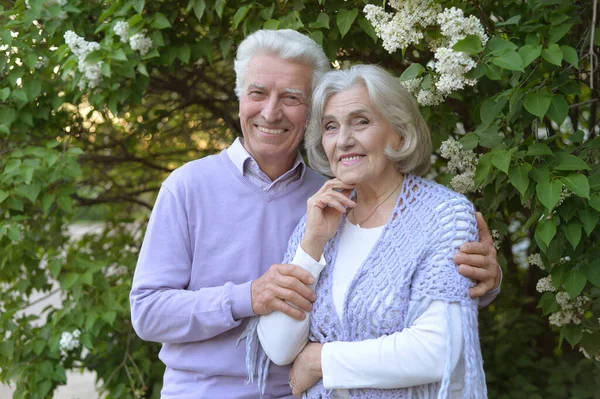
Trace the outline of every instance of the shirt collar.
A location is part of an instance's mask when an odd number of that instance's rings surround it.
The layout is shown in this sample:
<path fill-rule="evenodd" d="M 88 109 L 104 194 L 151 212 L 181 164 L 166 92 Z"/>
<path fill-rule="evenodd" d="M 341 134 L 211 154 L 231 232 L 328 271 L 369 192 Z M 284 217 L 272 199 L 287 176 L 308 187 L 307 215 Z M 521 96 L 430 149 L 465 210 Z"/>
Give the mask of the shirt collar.
<path fill-rule="evenodd" d="M 243 176 L 250 162 L 254 162 L 258 169 L 258 165 L 256 162 L 243 146 L 243 138 L 238 137 L 227 150 L 228 155 L 235 166 Z M 300 152 L 298 150 L 296 158 L 292 167 L 290 171 L 300 167 L 301 171 L 300 173 L 301 177 L 305 174 L 306 165 Z"/>

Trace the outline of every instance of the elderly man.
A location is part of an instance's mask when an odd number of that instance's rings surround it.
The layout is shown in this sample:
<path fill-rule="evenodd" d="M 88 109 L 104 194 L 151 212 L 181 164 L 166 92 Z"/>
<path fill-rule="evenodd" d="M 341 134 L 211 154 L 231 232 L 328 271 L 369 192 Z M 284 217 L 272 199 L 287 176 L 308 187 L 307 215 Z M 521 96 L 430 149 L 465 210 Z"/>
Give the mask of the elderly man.
<path fill-rule="evenodd" d="M 131 301 L 133 327 L 142 339 L 164 343 L 159 357 L 166 365 L 162 398 L 254 398 L 258 396 L 257 386 L 244 384 L 246 372 L 245 345 L 236 345 L 249 317 L 279 310 L 297 319 L 303 319 L 316 297 L 310 286 L 314 282 L 311 274 L 297 266 L 280 264 L 290 235 L 306 208 L 306 200 L 323 185 L 324 178 L 306 166 L 297 150 L 304 134 L 313 86 L 330 67 L 327 57 L 314 41 L 294 31 L 256 31 L 240 44 L 235 62 L 236 90 L 240 102 L 239 114 L 243 137 L 219 154 L 191 162 L 173 172 L 163 183 L 151 216 L 134 277 Z M 471 294 L 479 296 L 498 285 L 498 268 L 493 247 L 488 243 L 469 243 L 466 252 L 456 255 L 461 271 L 481 281 Z M 264 398 L 291 398 L 288 382 L 289 367 L 274 366 L 270 368 Z M 498 288 L 487 294 L 487 303 L 497 294 Z"/>

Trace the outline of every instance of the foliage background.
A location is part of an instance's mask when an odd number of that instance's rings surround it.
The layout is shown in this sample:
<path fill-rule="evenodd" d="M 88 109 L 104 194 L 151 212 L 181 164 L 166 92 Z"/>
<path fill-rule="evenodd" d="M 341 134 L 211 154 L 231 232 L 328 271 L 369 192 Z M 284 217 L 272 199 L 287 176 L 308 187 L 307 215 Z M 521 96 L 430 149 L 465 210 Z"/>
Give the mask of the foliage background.
<path fill-rule="evenodd" d="M 128 293 L 145 224 L 160 183 L 170 171 L 187 161 L 218 152 L 240 135 L 231 59 L 244 35 L 260 28 L 293 28 L 322 43 L 330 59 L 344 66 L 356 62 L 379 63 L 400 76 L 413 62 L 426 66 L 433 56 L 424 44 L 388 55 L 362 11 L 366 2 L 354 0 L 280 1 L 187 0 L 182 2 L 131 0 L 102 1 L 58 0 L 0 1 L 0 216 L 0 381 L 17 383 L 15 398 L 45 398 L 66 381 L 65 370 L 83 368 L 95 371 L 106 396 L 118 398 L 159 398 L 163 367 L 157 359 L 159 345 L 138 340 L 129 321 Z M 431 128 L 436 148 L 451 135 L 480 156 L 475 179 L 480 190 L 469 195 L 499 235 L 499 259 L 505 272 L 501 296 L 479 316 L 490 398 L 600 398 L 600 363 L 583 357 L 580 347 L 593 357 L 600 349 L 600 267 L 598 243 L 600 208 L 600 175 L 598 171 L 598 104 L 600 84 L 597 55 L 600 33 L 596 28 L 596 1 L 441 1 L 444 7 L 456 6 L 481 19 L 491 40 L 484 49 L 466 48 L 479 61 L 477 86 L 455 93 L 441 105 L 421 109 Z M 554 292 L 537 293 L 536 282 L 549 274 L 556 289 L 591 299 L 578 324 L 570 323 L 558 328 L 549 325 L 548 316 L 559 311 Z M 91 63 L 102 62 L 101 83 L 93 90 L 77 88 L 82 74 L 63 36 L 68 29 L 101 46 L 86 58 Z M 46 324 L 24 313 L 34 293 L 49 293 L 59 290 L 63 307 L 46 309 Z M 112 29 L 118 21 L 127 21 L 131 35 L 141 32 L 152 40 L 153 46 L 145 56 L 119 40 Z M 84 221 L 103 222 L 103 232 L 70 240 L 67 226 Z M 61 334 L 80 329 L 79 346 L 63 353 L 60 348 Z M 514 245 L 542 255 L 544 268 L 526 265 Z M 452 178 L 441 159 L 434 166 L 440 182 L 448 183 Z M 455 132 L 459 121 L 467 134 Z"/>

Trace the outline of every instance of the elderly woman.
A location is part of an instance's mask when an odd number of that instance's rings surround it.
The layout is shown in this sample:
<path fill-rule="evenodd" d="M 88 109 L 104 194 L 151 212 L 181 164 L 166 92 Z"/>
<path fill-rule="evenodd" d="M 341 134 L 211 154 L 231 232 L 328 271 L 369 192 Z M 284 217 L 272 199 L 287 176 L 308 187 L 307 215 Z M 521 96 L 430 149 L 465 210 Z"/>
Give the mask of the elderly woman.
<path fill-rule="evenodd" d="M 305 218 L 301 220 L 289 242 L 285 262 L 303 266 L 315 276 L 317 298 L 312 311 L 304 321 L 297 321 L 277 311 L 248 326 L 248 367 L 252 376 L 257 362 L 261 385 L 268 372 L 269 359 L 278 364 L 286 364 L 296 359 L 290 374 L 290 382 L 294 395 L 309 398 L 483 398 L 487 396 L 478 336 L 477 302 L 469 297 L 470 280 L 458 274 L 452 257 L 462 243 L 477 240 L 477 229 L 473 206 L 465 197 L 422 177 L 430 165 L 431 143 L 429 131 L 413 98 L 394 77 L 379 67 L 363 65 L 327 73 L 314 92 L 311 127 L 307 130 L 306 145 L 311 165 L 320 172 L 335 176 L 309 199 Z M 256 334 L 262 347 L 257 346 Z"/>

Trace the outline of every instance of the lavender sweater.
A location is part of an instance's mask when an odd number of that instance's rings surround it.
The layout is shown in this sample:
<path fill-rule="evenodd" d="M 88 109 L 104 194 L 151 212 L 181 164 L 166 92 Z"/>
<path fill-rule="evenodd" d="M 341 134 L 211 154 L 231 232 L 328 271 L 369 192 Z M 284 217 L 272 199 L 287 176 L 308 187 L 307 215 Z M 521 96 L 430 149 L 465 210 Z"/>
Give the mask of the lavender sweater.
<path fill-rule="evenodd" d="M 325 179 L 309 168 L 299 180 L 276 192 L 261 191 L 244 177 L 224 152 L 188 163 L 171 174 L 163 184 L 152 213 L 136 269 L 130 298 L 133 326 L 142 339 L 164 343 L 159 357 L 167 366 L 162 394 L 162 398 L 257 398 L 257 385 L 246 385 L 245 346 L 235 344 L 246 325 L 247 318 L 254 315 L 251 306 L 250 283 L 264 273 L 271 264 L 281 262 L 290 236 L 304 211 L 307 198 L 321 187 Z M 287 383 L 289 367 L 272 366 L 270 371 L 265 398 L 291 398 Z"/>

